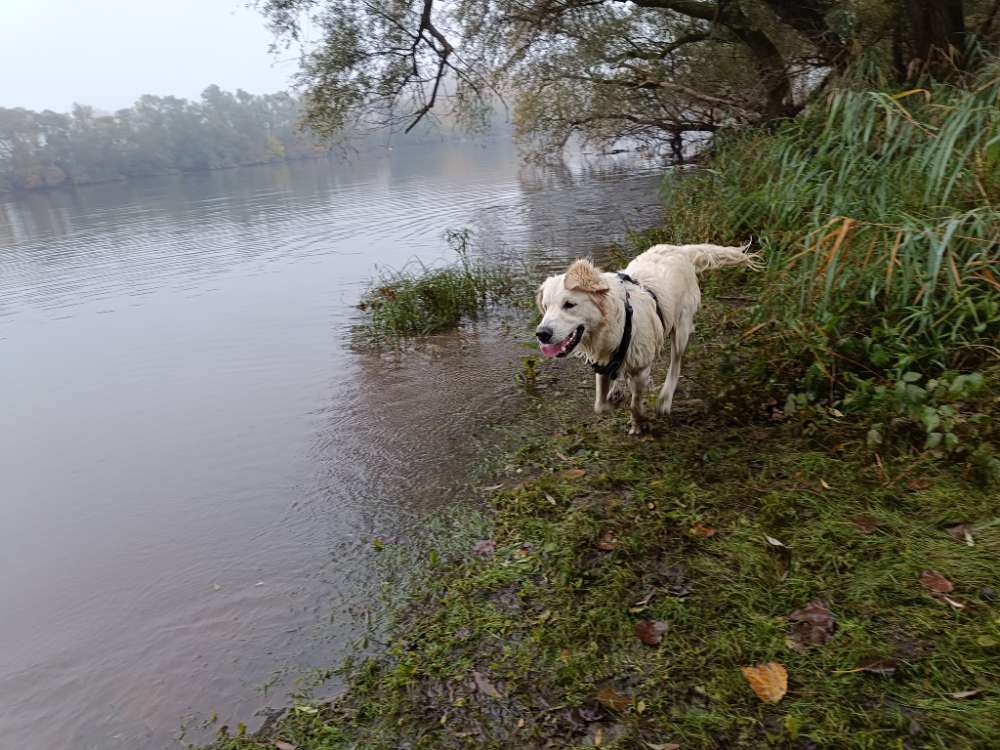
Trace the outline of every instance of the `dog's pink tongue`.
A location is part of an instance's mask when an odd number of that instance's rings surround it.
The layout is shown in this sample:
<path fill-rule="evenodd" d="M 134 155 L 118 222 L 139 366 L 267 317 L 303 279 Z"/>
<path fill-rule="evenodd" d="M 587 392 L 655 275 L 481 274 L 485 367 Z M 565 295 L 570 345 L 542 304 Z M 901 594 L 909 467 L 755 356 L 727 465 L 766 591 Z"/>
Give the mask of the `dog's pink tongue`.
<path fill-rule="evenodd" d="M 552 358 L 558 355 L 561 351 L 563 347 L 563 342 L 552 344 L 541 344 L 540 348 L 544 358 Z"/>

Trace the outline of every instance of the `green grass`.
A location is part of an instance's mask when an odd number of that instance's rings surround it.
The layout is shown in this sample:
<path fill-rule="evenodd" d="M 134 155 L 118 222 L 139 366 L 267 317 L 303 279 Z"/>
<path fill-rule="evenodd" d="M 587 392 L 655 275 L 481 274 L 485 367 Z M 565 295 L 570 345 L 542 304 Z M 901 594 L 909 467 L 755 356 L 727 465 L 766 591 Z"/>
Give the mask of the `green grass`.
<path fill-rule="evenodd" d="M 367 320 L 356 333 L 356 340 L 373 341 L 388 341 L 429 334 L 456 327 L 464 319 L 475 315 L 490 304 L 515 297 L 522 289 L 510 263 L 489 261 L 472 257 L 469 246 L 470 238 L 468 231 L 450 232 L 446 237 L 458 256 L 457 262 L 443 267 L 431 267 L 416 261 L 401 270 L 383 272 L 362 296 L 359 306 L 366 314 Z"/>

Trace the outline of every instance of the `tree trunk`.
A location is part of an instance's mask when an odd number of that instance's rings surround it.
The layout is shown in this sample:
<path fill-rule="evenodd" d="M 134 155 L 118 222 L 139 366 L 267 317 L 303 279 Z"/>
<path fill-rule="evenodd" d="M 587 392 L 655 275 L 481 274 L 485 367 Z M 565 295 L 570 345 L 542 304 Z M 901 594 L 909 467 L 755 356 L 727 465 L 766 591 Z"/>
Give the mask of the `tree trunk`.
<path fill-rule="evenodd" d="M 760 114 L 763 122 L 772 122 L 793 116 L 797 113 L 792 100 L 791 81 L 788 70 L 780 50 L 768 35 L 754 25 L 737 4 L 730 4 L 723 0 L 717 4 L 693 0 L 629 0 L 638 7 L 667 9 L 689 17 L 725 27 L 748 48 L 754 65 L 760 76 L 765 92 L 765 102 Z"/>
<path fill-rule="evenodd" d="M 963 0 L 903 0 L 903 19 L 908 38 L 907 78 L 913 79 L 923 72 L 945 73 L 956 67 L 961 68 L 965 61 L 966 31 L 964 15 Z"/>
<path fill-rule="evenodd" d="M 827 15 L 836 5 L 830 0 L 763 0 L 780 21 L 794 29 L 813 45 L 827 64 L 838 69 L 843 69 L 848 64 L 848 48 L 828 24 Z"/>
<path fill-rule="evenodd" d="M 796 112 L 792 98 L 791 83 L 785 63 L 780 51 L 771 39 L 764 32 L 746 27 L 731 27 L 732 33 L 749 48 L 755 65 L 760 75 L 766 98 L 762 114 L 763 121 L 771 122 L 794 116 Z"/>

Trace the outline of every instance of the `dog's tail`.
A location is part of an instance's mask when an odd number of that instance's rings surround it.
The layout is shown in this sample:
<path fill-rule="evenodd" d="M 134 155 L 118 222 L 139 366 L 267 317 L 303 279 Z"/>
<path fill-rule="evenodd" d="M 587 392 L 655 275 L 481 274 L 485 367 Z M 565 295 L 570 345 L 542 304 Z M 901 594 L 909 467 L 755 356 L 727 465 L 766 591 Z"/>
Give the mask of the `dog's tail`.
<path fill-rule="evenodd" d="M 762 270 L 762 258 L 760 252 L 748 252 L 751 242 L 745 245 L 740 247 L 729 247 L 710 244 L 700 244 L 673 246 L 672 252 L 682 254 L 694 265 L 697 272 L 727 267 L 745 267 L 755 271 Z"/>

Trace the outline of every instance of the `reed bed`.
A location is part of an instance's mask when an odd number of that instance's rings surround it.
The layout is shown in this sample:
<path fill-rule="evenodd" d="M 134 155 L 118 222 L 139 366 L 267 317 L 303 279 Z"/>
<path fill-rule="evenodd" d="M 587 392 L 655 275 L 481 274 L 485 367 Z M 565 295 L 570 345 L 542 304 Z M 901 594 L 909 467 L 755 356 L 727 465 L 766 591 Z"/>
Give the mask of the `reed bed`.
<path fill-rule="evenodd" d="M 857 81 L 846 81 L 803 116 L 772 133 L 736 133 L 720 138 L 711 169 L 693 177 L 668 178 L 666 188 L 674 235 L 717 236 L 724 241 L 754 233 L 770 262 L 759 311 L 762 334 L 784 339 L 793 353 L 804 354 L 813 375 L 832 384 L 848 373 L 865 376 L 972 369 L 997 360 L 1000 329 L 1000 64 L 993 60 L 963 84 L 930 83 L 924 88 L 896 91 L 859 87 Z"/>

